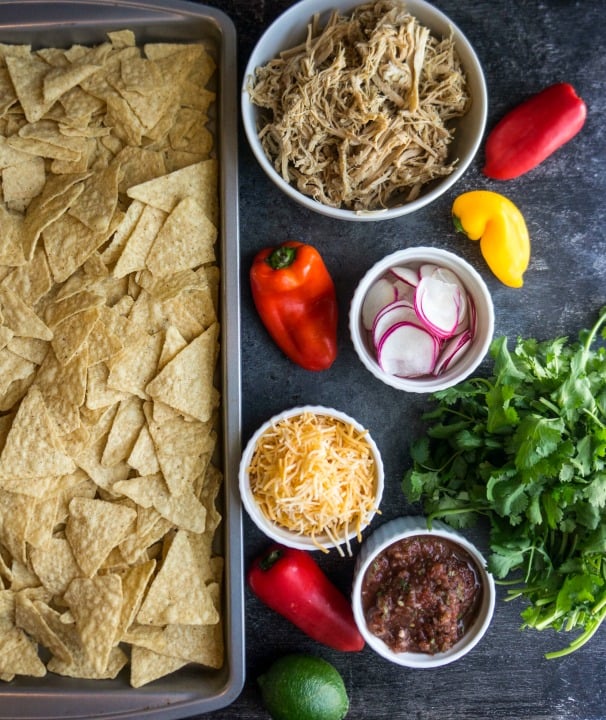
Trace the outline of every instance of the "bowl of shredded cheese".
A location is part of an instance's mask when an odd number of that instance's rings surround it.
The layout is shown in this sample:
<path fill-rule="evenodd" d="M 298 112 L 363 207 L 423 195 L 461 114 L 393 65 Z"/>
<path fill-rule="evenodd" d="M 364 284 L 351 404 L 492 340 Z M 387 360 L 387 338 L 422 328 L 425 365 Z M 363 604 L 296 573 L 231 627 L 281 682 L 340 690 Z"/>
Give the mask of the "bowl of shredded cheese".
<path fill-rule="evenodd" d="M 341 411 L 321 406 L 306 405 L 289 409 L 270 418 L 252 435 L 243 452 L 239 472 L 239 482 L 243 505 L 253 521 L 267 536 L 284 545 L 301 549 L 328 551 L 334 547 L 342 555 L 352 555 L 351 542 L 362 540 L 362 531 L 368 526 L 379 509 L 384 487 L 384 469 L 379 449 L 367 430 L 357 421 Z"/>
<path fill-rule="evenodd" d="M 389 219 L 411 213 L 438 198 L 464 174 L 479 149 L 487 118 L 487 91 L 482 67 L 468 39 L 450 18 L 424 0 L 302 0 L 285 11 L 264 32 L 249 57 L 242 84 L 241 111 L 246 136 L 257 161 L 275 185 L 296 202 L 312 210 L 337 219 L 360 221 Z"/>

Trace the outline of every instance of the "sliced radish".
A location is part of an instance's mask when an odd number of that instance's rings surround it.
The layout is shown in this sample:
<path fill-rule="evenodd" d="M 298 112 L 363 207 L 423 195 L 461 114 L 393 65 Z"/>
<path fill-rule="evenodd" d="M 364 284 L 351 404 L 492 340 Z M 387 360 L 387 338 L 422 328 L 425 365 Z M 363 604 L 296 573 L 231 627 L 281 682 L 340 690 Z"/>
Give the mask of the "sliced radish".
<path fill-rule="evenodd" d="M 434 369 L 440 346 L 439 342 L 433 335 L 416 325 L 406 322 L 402 322 L 391 326 L 383 335 L 377 350 L 378 361 L 381 368 L 387 373 L 402 377 L 415 377 L 431 374 Z"/>
<path fill-rule="evenodd" d="M 408 322 L 412 324 L 421 325 L 417 315 L 414 309 L 411 305 L 401 301 L 390 304 L 378 313 L 375 319 L 372 330 L 373 341 L 376 348 L 380 345 L 382 337 L 393 325 L 403 322 Z"/>
<path fill-rule="evenodd" d="M 400 279 L 395 279 L 393 283 L 394 288 L 396 292 L 397 300 L 401 301 L 405 301 L 412 305 L 414 304 L 414 298 L 415 288 L 404 281 L 398 280 Z"/>
<path fill-rule="evenodd" d="M 389 273 L 393 275 L 396 279 L 408 284 L 412 287 L 415 287 L 417 285 L 419 278 L 417 272 L 411 268 L 406 266 L 397 266 L 390 268 Z"/>
<path fill-rule="evenodd" d="M 440 269 L 440 267 L 432 263 L 425 263 L 420 265 L 418 269 L 418 278 L 420 279 L 426 276 L 430 276 Z"/>
<path fill-rule="evenodd" d="M 468 329 L 462 333 L 455 336 L 445 343 L 440 353 L 433 371 L 434 376 L 440 374 L 456 363 L 465 353 L 471 345 L 472 335 Z"/>
<path fill-rule="evenodd" d="M 463 286 L 457 275 L 453 271 L 448 268 L 441 267 L 439 266 L 435 266 L 433 271 L 431 274 L 435 277 L 443 281 L 459 285 L 459 287 L 463 288 Z"/>
<path fill-rule="evenodd" d="M 391 282 L 385 278 L 381 278 L 370 287 L 363 302 L 362 309 L 362 322 L 365 329 L 371 330 L 375 316 L 384 306 L 398 299 L 396 290 Z"/>
<path fill-rule="evenodd" d="M 458 286 L 461 294 L 461 301 L 459 313 L 459 323 L 456 329 L 456 333 L 461 332 L 467 325 L 467 293 L 465 287 L 457 275 L 453 271 L 448 268 L 441 267 L 437 267 L 432 274 L 432 277 L 436 278 L 448 283 L 454 284 Z"/>
<path fill-rule="evenodd" d="M 458 285 L 444 282 L 430 275 L 425 275 L 420 280 L 415 293 L 415 309 L 419 317 L 428 328 L 439 338 L 447 338 L 453 335 L 459 323 L 461 303 L 461 293 Z"/>
<path fill-rule="evenodd" d="M 467 299 L 469 311 L 469 318 L 468 325 L 471 332 L 472 336 L 475 336 L 477 323 L 477 314 L 475 304 L 472 297 L 468 295 Z"/>
<path fill-rule="evenodd" d="M 362 321 L 370 336 L 379 364 L 385 372 L 402 377 L 415 377 L 442 373 L 456 363 L 468 349 L 475 335 L 476 321 L 475 305 L 456 273 L 451 270 L 432 263 L 425 263 L 414 269 L 408 266 L 393 266 L 369 289 L 362 307 Z"/>

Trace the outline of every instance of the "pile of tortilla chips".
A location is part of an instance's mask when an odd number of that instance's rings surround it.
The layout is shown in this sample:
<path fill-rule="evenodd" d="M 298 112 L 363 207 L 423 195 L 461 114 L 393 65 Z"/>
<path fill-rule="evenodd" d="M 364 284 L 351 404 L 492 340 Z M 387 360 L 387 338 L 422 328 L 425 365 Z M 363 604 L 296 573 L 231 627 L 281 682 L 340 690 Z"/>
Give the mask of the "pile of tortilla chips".
<path fill-rule="evenodd" d="M 130 682 L 136 688 L 192 662 L 214 669 L 223 664 L 221 601 L 223 559 L 212 547 L 220 516 L 215 503 L 222 479 L 216 451 L 219 422 L 218 352 L 217 173 L 209 115 L 216 95 L 207 87 L 216 65 L 202 44 L 150 44 L 139 48 L 131 31 L 111 32 L 100 46 L 34 50 L 27 46 L 0 45 L 0 521 L 0 678 L 8 682 L 16 675 L 42 676 L 49 672 L 80 678 L 113 678 L 130 662 Z"/>

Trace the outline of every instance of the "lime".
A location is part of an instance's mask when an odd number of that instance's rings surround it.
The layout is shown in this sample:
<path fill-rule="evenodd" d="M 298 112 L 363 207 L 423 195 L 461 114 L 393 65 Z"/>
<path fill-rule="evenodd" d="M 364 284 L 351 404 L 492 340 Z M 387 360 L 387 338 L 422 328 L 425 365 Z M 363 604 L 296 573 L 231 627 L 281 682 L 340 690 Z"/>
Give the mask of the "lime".
<path fill-rule="evenodd" d="M 274 720 L 341 720 L 347 714 L 349 707 L 349 700 L 342 677 L 333 665 L 318 657 L 300 654 L 291 654 L 274 661 L 269 670 L 258 678 L 264 705 Z"/>

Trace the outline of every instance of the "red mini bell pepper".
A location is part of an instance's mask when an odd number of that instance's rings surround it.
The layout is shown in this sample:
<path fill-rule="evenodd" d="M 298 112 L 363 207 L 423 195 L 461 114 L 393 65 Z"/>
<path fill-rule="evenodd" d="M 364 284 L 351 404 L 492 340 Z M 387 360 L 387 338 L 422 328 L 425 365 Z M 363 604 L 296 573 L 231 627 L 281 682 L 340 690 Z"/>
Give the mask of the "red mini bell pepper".
<path fill-rule="evenodd" d="M 339 651 L 360 651 L 366 644 L 355 623 L 351 605 L 345 596 L 328 578 L 310 554 L 305 551 L 273 544 L 254 561 L 248 573 L 248 583 L 255 595 L 273 610 L 277 612 L 315 640 Z"/>
<path fill-rule="evenodd" d="M 312 246 L 295 241 L 288 241 L 276 247 L 263 249 L 255 256 L 250 272 L 250 278 L 253 300 L 262 321 L 274 341 L 291 360 L 306 369 L 317 371 L 328 369 L 337 357 L 337 332 L 338 310 L 335 286 L 319 252 Z"/>
<path fill-rule="evenodd" d="M 485 165 L 483 169 L 484 174 L 492 179 L 506 180 L 515 178 L 531 170 L 571 139 L 580 131 L 586 119 L 587 109 L 585 102 L 577 95 L 573 87 L 567 83 L 556 83 L 546 88 L 514 108 L 501 119 L 488 136 L 485 147 Z"/>

